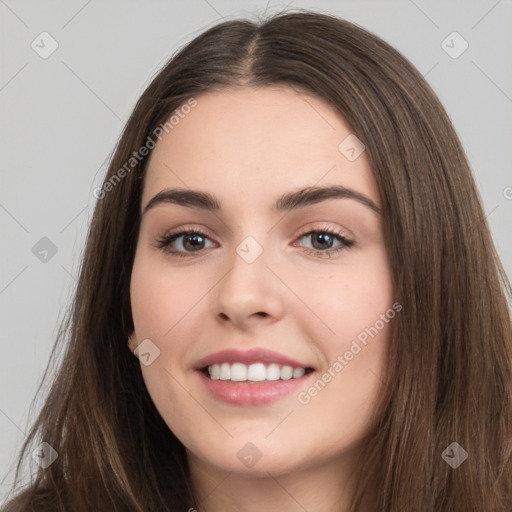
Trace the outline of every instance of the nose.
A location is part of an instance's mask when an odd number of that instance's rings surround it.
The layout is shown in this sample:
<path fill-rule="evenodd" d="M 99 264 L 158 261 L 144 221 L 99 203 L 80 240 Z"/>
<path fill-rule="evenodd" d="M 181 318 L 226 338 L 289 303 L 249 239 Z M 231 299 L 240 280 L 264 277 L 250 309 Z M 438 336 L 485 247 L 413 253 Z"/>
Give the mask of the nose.
<path fill-rule="evenodd" d="M 213 301 L 216 315 L 219 322 L 224 324 L 231 323 L 239 329 L 246 331 L 263 324 L 267 325 L 275 322 L 283 316 L 285 292 L 282 282 L 277 278 L 275 269 L 270 270 L 267 266 L 266 250 L 262 251 L 255 261 L 249 262 L 235 252 L 230 261 L 231 268 L 212 291 L 215 295 Z"/>

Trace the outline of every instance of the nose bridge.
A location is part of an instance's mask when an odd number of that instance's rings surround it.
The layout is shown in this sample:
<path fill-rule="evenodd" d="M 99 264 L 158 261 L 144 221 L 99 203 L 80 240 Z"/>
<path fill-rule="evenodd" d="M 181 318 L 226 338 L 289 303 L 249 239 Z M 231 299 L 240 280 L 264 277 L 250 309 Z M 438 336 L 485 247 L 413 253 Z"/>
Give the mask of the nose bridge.
<path fill-rule="evenodd" d="M 219 283 L 216 296 L 216 304 L 217 314 L 229 318 L 236 323 L 244 323 L 254 315 L 263 316 L 278 317 L 282 312 L 282 299 L 279 284 L 268 268 L 270 252 L 252 236 L 246 236 L 236 247 L 230 259 L 230 269 Z"/>

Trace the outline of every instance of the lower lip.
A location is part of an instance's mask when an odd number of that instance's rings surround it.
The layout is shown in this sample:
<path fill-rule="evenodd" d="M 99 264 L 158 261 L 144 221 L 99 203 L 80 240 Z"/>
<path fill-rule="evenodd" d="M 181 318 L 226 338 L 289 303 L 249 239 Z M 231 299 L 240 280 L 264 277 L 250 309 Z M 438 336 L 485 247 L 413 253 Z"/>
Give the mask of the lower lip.
<path fill-rule="evenodd" d="M 227 381 L 217 380 L 213 380 L 207 377 L 203 372 L 199 371 L 198 373 L 202 381 L 210 393 L 220 400 L 227 403 L 241 406 L 248 405 L 261 405 L 275 401 L 296 391 L 309 379 L 314 372 L 309 373 L 299 378 L 285 380 L 267 381 L 250 383 L 246 382 L 234 383 Z"/>

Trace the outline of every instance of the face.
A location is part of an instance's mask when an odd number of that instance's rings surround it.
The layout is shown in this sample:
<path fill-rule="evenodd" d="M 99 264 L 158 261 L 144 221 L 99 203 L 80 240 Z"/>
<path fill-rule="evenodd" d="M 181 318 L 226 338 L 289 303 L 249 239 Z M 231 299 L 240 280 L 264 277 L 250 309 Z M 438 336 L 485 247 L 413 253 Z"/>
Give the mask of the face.
<path fill-rule="evenodd" d="M 143 377 L 155 405 L 165 422 L 187 449 L 191 462 L 230 472 L 279 475 L 314 466 L 342 463 L 343 458 L 359 448 L 369 430 L 383 384 L 390 323 L 398 310 L 393 304 L 391 277 L 383 235 L 379 193 L 366 156 L 351 138 L 339 147 L 352 131 L 334 109 L 321 100 L 284 87 L 211 91 L 196 97 L 197 103 L 158 141 L 148 164 L 141 206 L 142 217 L 131 281 L 131 305 Z M 333 188 L 329 191 L 297 194 L 300 189 Z M 202 194 L 173 194 L 173 188 Z"/>

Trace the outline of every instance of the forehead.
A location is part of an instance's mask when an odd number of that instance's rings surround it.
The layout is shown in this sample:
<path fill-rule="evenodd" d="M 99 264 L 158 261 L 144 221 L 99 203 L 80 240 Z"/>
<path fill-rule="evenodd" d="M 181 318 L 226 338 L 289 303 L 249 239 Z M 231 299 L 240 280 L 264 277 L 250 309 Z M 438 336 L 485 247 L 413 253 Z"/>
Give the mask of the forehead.
<path fill-rule="evenodd" d="M 153 195 L 168 187 L 194 188 L 213 192 L 227 203 L 243 195 L 247 201 L 270 202 L 277 194 L 301 187 L 326 184 L 338 184 L 357 189 L 379 203 L 378 191 L 365 152 L 352 162 L 340 151 L 339 144 L 352 134 L 350 128 L 339 113 L 332 106 L 321 99 L 284 87 L 245 88 L 206 92 L 196 97 L 197 105 L 180 116 L 168 133 L 164 133 L 152 152 L 147 168 L 142 204 L 146 204 Z"/>

